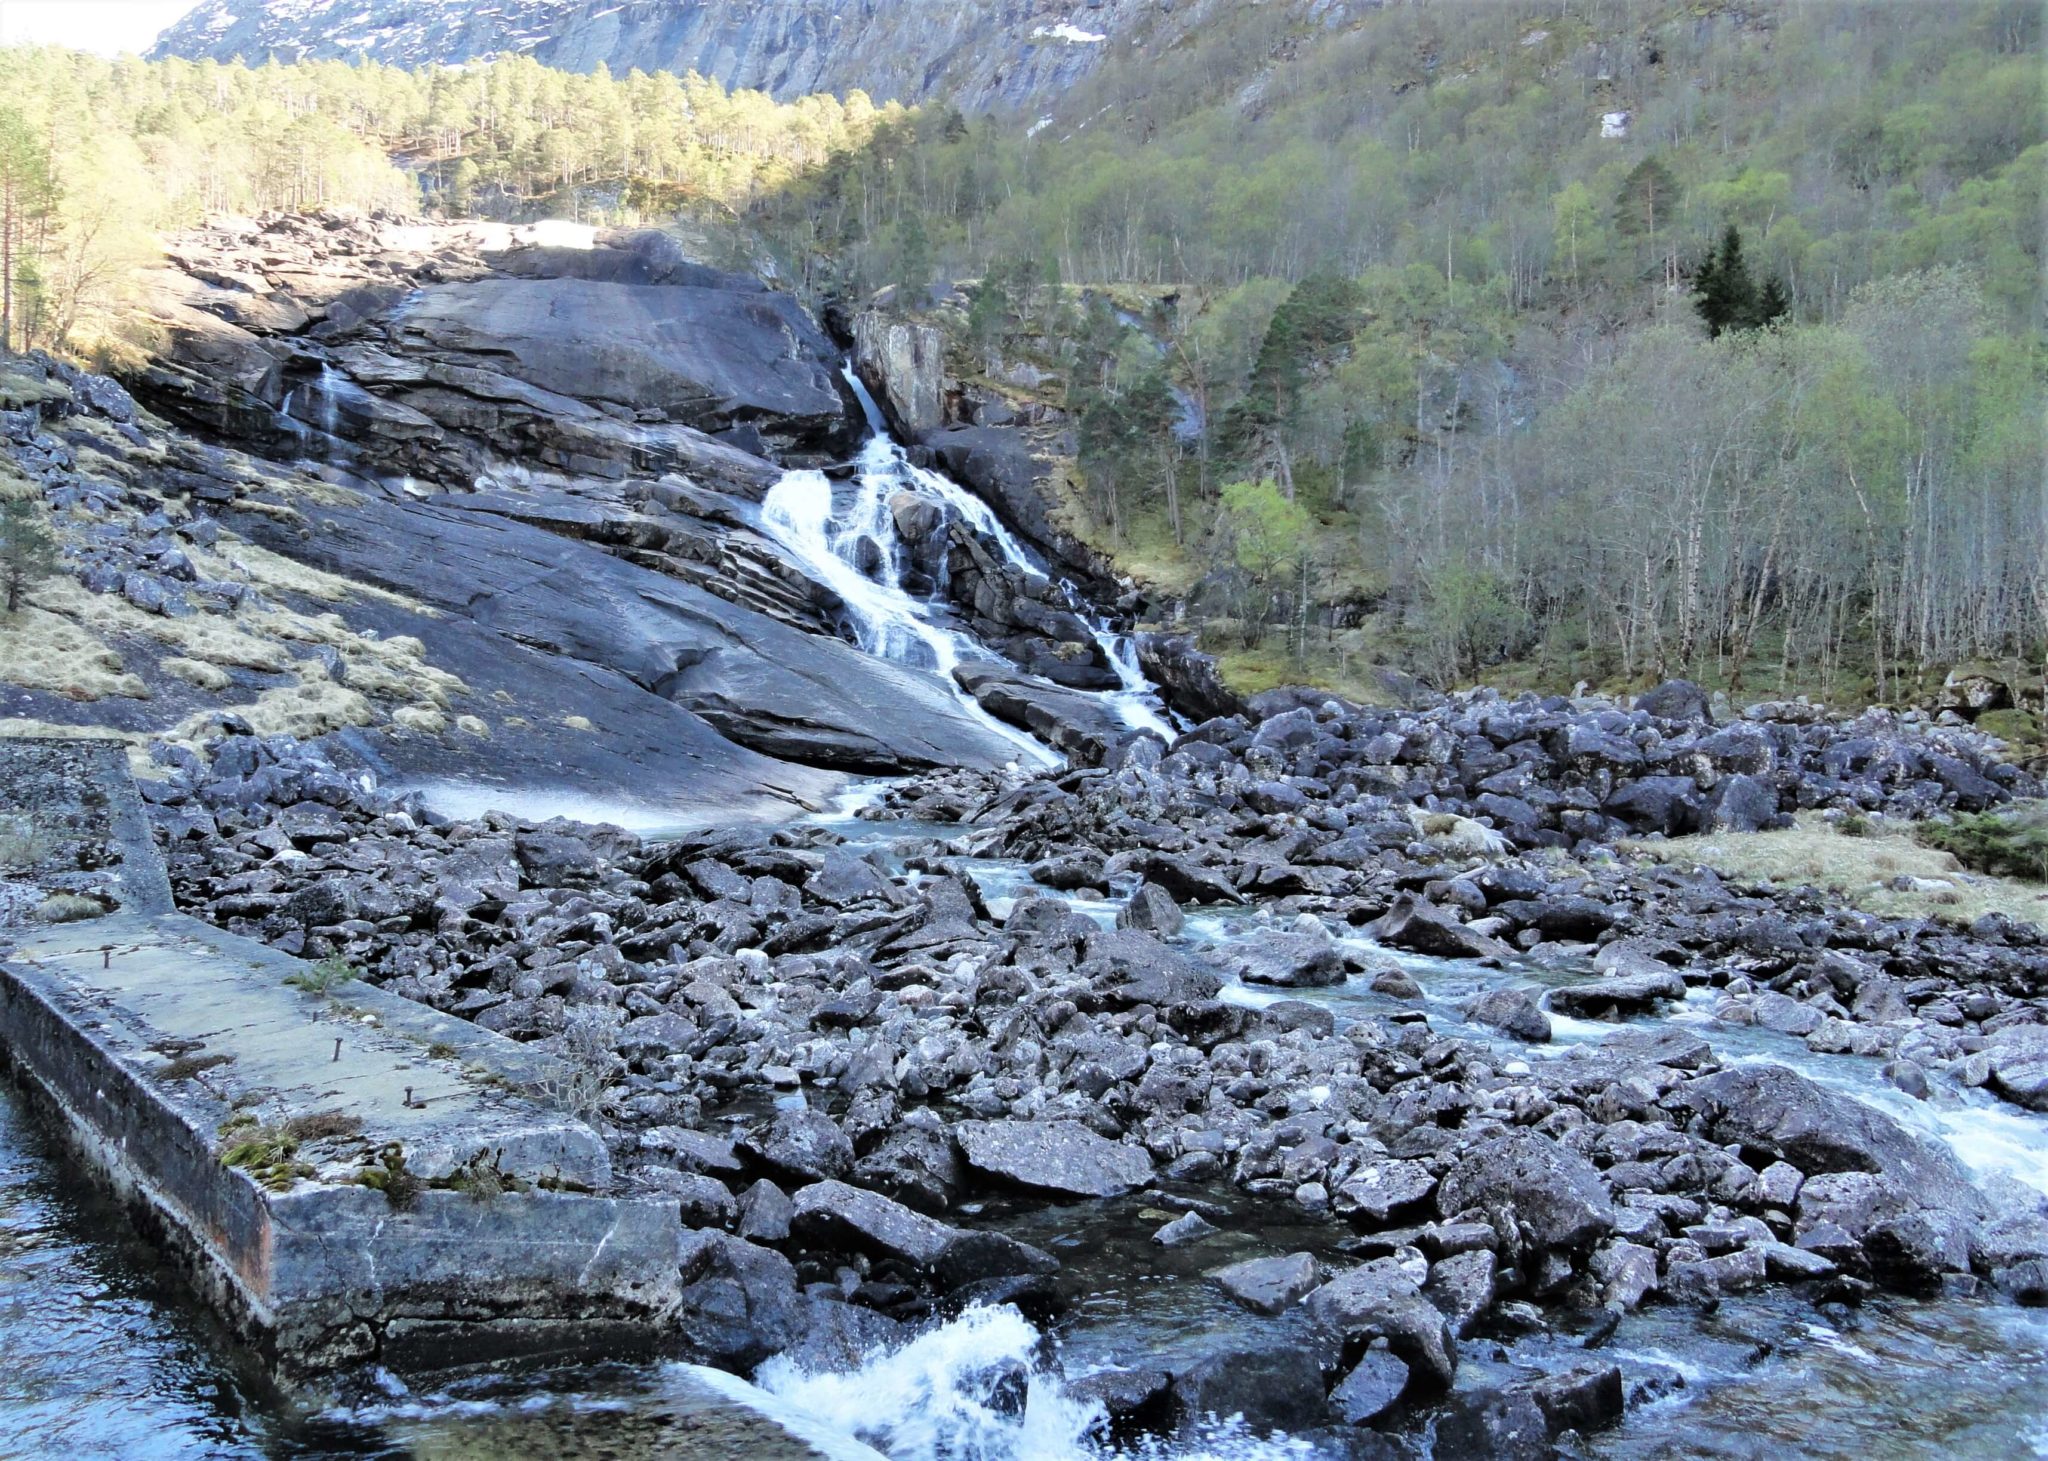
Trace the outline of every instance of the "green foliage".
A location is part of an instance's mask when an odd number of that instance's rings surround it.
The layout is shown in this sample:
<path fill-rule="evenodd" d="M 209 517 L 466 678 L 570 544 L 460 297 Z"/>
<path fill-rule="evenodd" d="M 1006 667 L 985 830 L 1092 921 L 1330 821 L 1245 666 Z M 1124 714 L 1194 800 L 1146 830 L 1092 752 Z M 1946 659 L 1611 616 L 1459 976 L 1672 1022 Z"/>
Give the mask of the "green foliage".
<path fill-rule="evenodd" d="M 668 220 L 680 212 L 723 214 L 867 141 L 877 128 L 905 115 L 900 107 L 877 108 L 863 93 L 779 103 L 758 92 L 731 92 L 698 76 L 558 72 L 525 57 L 412 71 L 365 63 L 231 64 L 103 58 L 51 48 L 0 49 L 0 317 L 15 344 L 122 350 L 116 329 L 135 269 L 152 261 L 157 231 L 191 225 L 206 213 L 325 209 L 625 223 Z"/>
<path fill-rule="evenodd" d="M 1761 288 L 1756 284 L 1745 256 L 1740 231 L 1732 222 L 1725 230 L 1719 250 L 1705 259 L 1695 279 L 1694 309 L 1708 328 L 1709 338 L 1717 338 L 1727 330 L 1760 328 L 1781 319 L 1790 308 L 1782 286 L 1776 278 L 1767 279 Z"/>
<path fill-rule="evenodd" d="M 1218 541 L 1227 548 L 1242 643 L 1247 650 L 1260 643 L 1269 602 L 1288 574 L 1305 566 L 1312 524 L 1302 505 L 1286 496 L 1272 478 L 1235 481 L 1222 487 Z"/>
<path fill-rule="evenodd" d="M 335 955 L 320 960 L 286 977 L 283 983 L 310 993 L 325 995 L 359 977 L 358 972 L 342 957 Z"/>
<path fill-rule="evenodd" d="M 224 1166 L 245 1171 L 267 1189 L 278 1192 L 290 1191 L 300 1180 L 316 1176 L 316 1168 L 297 1159 L 299 1141 L 279 1126 L 266 1125 L 245 1111 L 230 1119 L 219 1128 L 223 1144 L 220 1160 Z"/>
<path fill-rule="evenodd" d="M 1958 816 L 1946 823 L 1929 822 L 1917 829 L 1921 841 L 1954 855 L 1962 864 L 1976 871 L 2037 882 L 2048 882 L 2048 804 L 2035 804 L 2030 807 Z"/>
<path fill-rule="evenodd" d="M 58 564 L 57 545 L 44 521 L 45 513 L 40 503 L 30 496 L 0 498 L 0 595 L 4 595 L 5 612 L 10 615 L 19 611 L 22 596 L 31 585 L 55 573 Z"/>

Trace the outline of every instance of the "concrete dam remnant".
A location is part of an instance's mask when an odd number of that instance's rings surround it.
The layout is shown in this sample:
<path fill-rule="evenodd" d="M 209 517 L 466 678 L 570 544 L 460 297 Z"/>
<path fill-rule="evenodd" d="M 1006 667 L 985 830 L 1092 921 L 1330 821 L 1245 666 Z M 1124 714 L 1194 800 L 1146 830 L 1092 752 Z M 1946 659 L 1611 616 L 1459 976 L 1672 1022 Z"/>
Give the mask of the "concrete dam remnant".
<path fill-rule="evenodd" d="M 50 829 L 66 866 L 93 867 L 115 911 L 74 922 L 15 922 L 0 902 L 0 1054 L 90 1169 L 187 1271 L 197 1291 L 286 1378 L 304 1378 L 367 1361 L 413 1370 L 525 1354 L 655 1348 L 676 1289 L 685 1234 L 674 1200 L 622 1193 L 597 1134 L 533 1096 L 553 1078 L 552 1060 L 511 1040 L 172 911 L 162 866 L 117 742 L 0 740 L 0 785 Z"/>

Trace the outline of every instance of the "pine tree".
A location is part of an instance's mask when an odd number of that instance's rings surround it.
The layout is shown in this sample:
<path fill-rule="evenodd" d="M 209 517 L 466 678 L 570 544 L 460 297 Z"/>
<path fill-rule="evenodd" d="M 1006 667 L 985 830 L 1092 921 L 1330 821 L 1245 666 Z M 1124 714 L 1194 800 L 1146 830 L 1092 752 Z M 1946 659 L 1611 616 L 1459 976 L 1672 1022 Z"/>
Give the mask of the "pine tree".
<path fill-rule="evenodd" d="M 1710 338 L 1717 338 L 1727 330 L 1753 327 L 1757 323 L 1758 301 L 1756 286 L 1745 258 L 1739 230 L 1732 224 L 1726 228 L 1718 254 L 1710 254 L 1699 270 L 1695 282 L 1695 308 L 1707 326 Z"/>
<path fill-rule="evenodd" d="M 38 504 L 29 497 L 12 497 L 0 502 L 0 588 L 4 588 L 6 612 L 11 615 L 18 611 L 23 593 L 30 585 L 54 572 L 57 565 L 56 544 L 42 521 Z"/>
<path fill-rule="evenodd" d="M 1659 159 L 1653 156 L 1644 158 L 1627 176 L 1616 193 L 1613 210 L 1613 221 L 1616 231 L 1626 236 L 1647 236 L 1653 244 L 1660 228 L 1667 227 L 1677 207 L 1677 184 L 1668 167 Z"/>
<path fill-rule="evenodd" d="M 919 213 L 914 209 L 905 213 L 898 226 L 896 282 L 902 287 L 905 305 L 911 308 L 921 307 L 926 301 L 925 296 L 930 287 L 935 264 L 929 236 Z"/>
<path fill-rule="evenodd" d="M 1782 285 L 1776 276 L 1767 278 L 1757 300 L 1754 323 L 1758 327 L 1768 326 L 1790 314 L 1790 303 Z"/>

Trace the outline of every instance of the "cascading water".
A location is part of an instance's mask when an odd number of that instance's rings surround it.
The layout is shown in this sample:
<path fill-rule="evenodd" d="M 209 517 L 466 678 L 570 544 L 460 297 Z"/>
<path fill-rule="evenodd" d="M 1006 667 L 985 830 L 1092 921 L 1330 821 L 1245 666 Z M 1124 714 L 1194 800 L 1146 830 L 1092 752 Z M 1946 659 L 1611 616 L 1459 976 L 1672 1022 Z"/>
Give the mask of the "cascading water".
<path fill-rule="evenodd" d="M 840 508 L 831 479 L 813 469 L 786 473 L 762 500 L 763 528 L 810 574 L 835 592 L 845 605 L 857 643 L 869 654 L 931 670 L 948 681 L 959 662 L 989 654 L 972 637 L 944 622 L 942 610 L 901 588 L 905 556 L 890 500 L 903 491 L 940 505 L 996 547 L 1003 560 L 1027 574 L 1050 577 L 1041 561 L 1004 525 L 990 506 L 941 474 L 914 466 L 890 433 L 877 403 L 851 368 L 843 372 L 860 405 L 871 435 L 858 456 L 851 498 Z M 1084 618 L 1122 687 L 1104 698 L 1124 723 L 1171 740 L 1177 733 L 1158 708 L 1129 643 L 1094 618 Z M 960 699 L 969 713 L 1047 761 L 1049 756 L 1037 742 L 995 721 L 963 692 Z"/>
<path fill-rule="evenodd" d="M 1114 1456 L 1133 1461 L 1275 1461 L 1316 1456 L 1313 1446 L 1284 1437 L 1260 1438 L 1230 1419 L 1213 1422 L 1178 1442 L 1155 1441 L 1135 1451 L 1114 1449 L 1104 1434 L 1105 1413 L 1099 1403 L 1073 1396 L 1043 1361 L 1043 1337 L 1013 1308 L 970 1307 L 953 1320 L 892 1350 L 877 1351 L 849 1372 L 810 1373 L 785 1358 L 770 1360 L 749 1382 L 709 1369 L 693 1368 L 691 1374 L 706 1386 L 775 1420 L 834 1461 L 870 1461 L 879 1454 L 891 1461 L 1093 1461 Z"/>
<path fill-rule="evenodd" d="M 345 388 L 353 388 L 353 382 L 333 369 L 330 364 L 323 361 L 318 381 L 319 429 L 330 437 L 336 436 L 339 429 L 339 398 Z"/>

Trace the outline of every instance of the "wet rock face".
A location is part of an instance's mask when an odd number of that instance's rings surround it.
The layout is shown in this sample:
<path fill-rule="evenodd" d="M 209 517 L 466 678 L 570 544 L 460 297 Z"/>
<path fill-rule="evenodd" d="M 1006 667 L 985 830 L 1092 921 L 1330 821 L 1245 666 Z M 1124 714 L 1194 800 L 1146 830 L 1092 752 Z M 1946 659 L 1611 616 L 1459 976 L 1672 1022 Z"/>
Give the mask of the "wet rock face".
<path fill-rule="evenodd" d="M 1615 1217 L 1612 1199 L 1599 1173 L 1585 1157 L 1534 1133 L 1514 1135 L 1479 1149 L 1447 1174 L 1438 1193 L 1438 1207 L 1447 1217 L 1475 1208 L 1487 1214 L 1496 1232 L 1517 1234 L 1525 1248 L 1539 1253 L 1585 1251 L 1614 1229 Z"/>
<path fill-rule="evenodd" d="M 288 218 L 211 226 L 167 241 L 172 268 L 157 272 L 142 308 L 161 323 L 166 346 L 130 380 L 144 402 L 167 417 L 274 457 L 320 455 L 375 474 L 426 478 L 464 489 L 504 460 L 615 480 L 634 472 L 679 470 L 758 495 L 779 472 L 757 458 L 769 450 L 822 460 L 842 456 L 857 438 L 831 344 L 791 297 L 675 257 L 676 243 L 662 233 L 585 231 L 589 248 L 538 245 L 545 233 L 486 224 L 407 228 L 372 220 Z M 709 436 L 746 437 L 741 450 Z"/>
<path fill-rule="evenodd" d="M 1966 1176 L 1952 1154 L 1906 1131 L 1900 1124 L 1860 1103 L 1842 1101 L 1800 1075 L 1781 1066 L 1741 1066 L 1699 1078 L 1687 1090 L 1688 1099 L 1696 1102 L 1717 1140 L 1735 1142 L 1811 1173 L 1870 1173 L 1915 1204 L 1965 1211 L 1975 1209 L 1975 1194 Z"/>
<path fill-rule="evenodd" d="M 888 321 L 870 310 L 856 317 L 853 331 L 855 368 L 904 438 L 914 441 L 945 423 L 944 339 L 935 327 Z"/>

